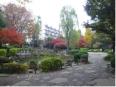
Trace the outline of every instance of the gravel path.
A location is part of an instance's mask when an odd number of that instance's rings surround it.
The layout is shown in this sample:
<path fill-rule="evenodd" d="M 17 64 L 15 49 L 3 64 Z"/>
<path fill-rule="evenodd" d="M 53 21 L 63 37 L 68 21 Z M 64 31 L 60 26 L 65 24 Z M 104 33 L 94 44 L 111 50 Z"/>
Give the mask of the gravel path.
<path fill-rule="evenodd" d="M 0 85 L 5 85 L 22 86 L 95 86 L 93 85 L 98 86 L 114 86 L 115 84 L 115 75 L 111 73 L 109 73 L 106 69 L 106 64 L 109 63 L 105 61 L 104 62 L 103 57 L 107 55 L 108 54 L 99 52 L 95 53 L 89 52 L 89 58 L 90 64 L 85 64 L 75 65 L 74 63 L 72 67 L 67 67 L 67 68 L 60 71 L 45 73 L 39 73 L 38 71 L 38 74 L 28 74 L 14 75 L 7 77 L 3 77 L 1 78 L 0 76 Z"/>

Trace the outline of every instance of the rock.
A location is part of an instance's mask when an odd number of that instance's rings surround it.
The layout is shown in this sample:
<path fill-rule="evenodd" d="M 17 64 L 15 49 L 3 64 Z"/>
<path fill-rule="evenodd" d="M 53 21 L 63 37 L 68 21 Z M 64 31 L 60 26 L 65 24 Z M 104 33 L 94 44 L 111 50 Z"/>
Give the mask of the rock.
<path fill-rule="evenodd" d="M 48 82 L 55 83 L 61 83 L 69 81 L 66 79 L 68 78 L 56 78 L 51 80 Z"/>

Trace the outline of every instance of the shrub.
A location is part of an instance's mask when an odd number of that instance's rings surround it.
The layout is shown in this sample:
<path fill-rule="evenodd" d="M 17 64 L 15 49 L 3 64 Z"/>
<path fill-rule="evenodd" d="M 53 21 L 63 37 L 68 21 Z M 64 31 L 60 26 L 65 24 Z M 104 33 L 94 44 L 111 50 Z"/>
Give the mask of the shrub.
<path fill-rule="evenodd" d="M 74 50 L 70 50 L 69 53 L 73 55 L 79 52 L 79 49 L 72 49 Z"/>
<path fill-rule="evenodd" d="M 63 64 L 61 59 L 57 58 L 45 58 L 47 59 L 43 59 L 40 64 L 40 69 L 44 72 L 52 71 L 56 70 L 61 69 Z"/>
<path fill-rule="evenodd" d="M 9 51 L 8 55 L 11 56 L 15 56 L 16 54 L 16 53 L 20 52 L 21 49 L 19 48 L 11 48 Z"/>
<path fill-rule="evenodd" d="M 5 72 L 3 73 L 24 73 L 28 70 L 28 66 L 24 64 L 20 64 L 12 63 L 5 63 L 3 66 L 3 70 L 1 70 Z"/>
<path fill-rule="evenodd" d="M 114 68 L 115 68 L 115 58 L 114 56 L 111 60 L 111 67 Z"/>
<path fill-rule="evenodd" d="M 113 57 L 113 53 L 108 53 L 108 54 L 105 58 L 104 56 L 104 60 L 108 61 L 112 61 L 111 60 L 114 56 Z"/>
<path fill-rule="evenodd" d="M 88 52 L 88 49 L 86 48 L 80 48 L 80 52 Z"/>
<path fill-rule="evenodd" d="M 0 57 L 0 64 L 4 63 L 8 63 L 12 61 L 13 60 L 6 58 L 8 57 Z"/>
<path fill-rule="evenodd" d="M 81 60 L 82 62 L 86 62 L 87 64 L 88 60 L 88 53 L 83 54 L 81 56 Z"/>
<path fill-rule="evenodd" d="M 38 68 L 38 66 L 36 62 L 34 61 L 30 61 L 29 68 L 32 69 L 37 70 Z"/>
<path fill-rule="evenodd" d="M 74 62 L 77 63 L 78 63 L 81 57 L 81 53 L 76 53 L 74 56 Z"/>
<path fill-rule="evenodd" d="M 0 56 L 6 56 L 7 52 L 7 50 L 5 49 L 0 49 Z"/>

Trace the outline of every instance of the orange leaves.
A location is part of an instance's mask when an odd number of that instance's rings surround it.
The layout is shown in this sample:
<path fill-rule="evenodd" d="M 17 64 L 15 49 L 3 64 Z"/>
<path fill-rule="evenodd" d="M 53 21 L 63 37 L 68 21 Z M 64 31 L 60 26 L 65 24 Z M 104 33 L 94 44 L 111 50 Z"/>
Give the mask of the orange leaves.
<path fill-rule="evenodd" d="M 15 44 L 19 45 L 23 44 L 23 35 L 20 33 L 15 30 L 17 29 L 11 28 L 5 28 L 1 30 L 0 31 L 0 43 L 4 44 L 8 43 L 11 44 Z"/>

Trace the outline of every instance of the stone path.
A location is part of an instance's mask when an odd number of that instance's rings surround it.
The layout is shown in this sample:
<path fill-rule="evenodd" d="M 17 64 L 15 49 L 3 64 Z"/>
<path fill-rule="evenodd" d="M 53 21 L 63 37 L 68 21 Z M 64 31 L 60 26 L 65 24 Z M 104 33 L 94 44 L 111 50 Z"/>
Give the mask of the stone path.
<path fill-rule="evenodd" d="M 89 54 L 89 58 L 90 64 L 88 64 L 82 65 L 84 64 L 76 65 L 74 63 L 72 67 L 67 67 L 67 68 L 60 71 L 45 73 L 39 73 L 38 71 L 38 74 L 25 74 L 17 75 L 13 75 L 9 77 L 6 77 L 2 78 L 2 82 L 4 81 L 6 82 L 3 82 L 5 83 L 3 85 L 7 85 L 20 86 L 95 86 L 93 85 L 98 86 L 114 86 L 115 84 L 115 75 L 111 73 L 109 73 L 106 69 L 106 64 L 109 63 L 105 61 L 104 62 L 103 57 L 107 55 L 106 53 L 102 53 L 98 52 L 99 53 L 94 53 L 90 52 Z M 0 86 L 1 84 L 2 86 L 1 79 L 0 80 Z M 14 83 L 11 81 L 15 80 L 15 82 Z M 9 79 L 9 83 L 8 80 L 6 79 Z M 7 80 L 8 81 L 6 81 L 4 80 Z"/>

